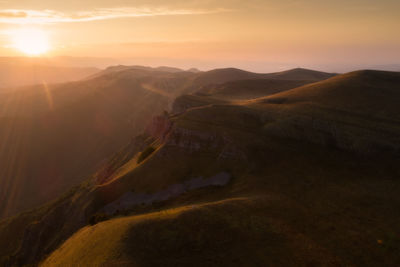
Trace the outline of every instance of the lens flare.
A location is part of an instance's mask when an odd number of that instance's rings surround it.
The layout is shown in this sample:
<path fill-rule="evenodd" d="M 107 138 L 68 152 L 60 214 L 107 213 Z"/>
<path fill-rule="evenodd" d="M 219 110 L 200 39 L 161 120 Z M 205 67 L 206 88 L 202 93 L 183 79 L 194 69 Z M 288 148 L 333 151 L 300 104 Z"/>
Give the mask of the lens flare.
<path fill-rule="evenodd" d="M 24 28 L 22 29 L 18 29 L 11 32 L 12 42 L 13 40 L 13 46 L 21 52 L 29 56 L 36 56 L 41 55 L 47 52 L 50 47 L 47 33 L 41 29 L 29 28 Z"/>

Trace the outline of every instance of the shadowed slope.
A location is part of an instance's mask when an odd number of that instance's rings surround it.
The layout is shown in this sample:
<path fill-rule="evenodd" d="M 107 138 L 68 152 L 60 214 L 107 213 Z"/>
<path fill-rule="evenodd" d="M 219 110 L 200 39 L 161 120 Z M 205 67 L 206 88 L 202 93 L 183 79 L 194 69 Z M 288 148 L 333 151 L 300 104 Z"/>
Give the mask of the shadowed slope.
<path fill-rule="evenodd" d="M 375 117 L 384 116 L 395 116 L 399 119 L 398 106 L 398 100 L 400 96 L 400 72 L 395 72 L 373 71 L 364 70 L 341 75 L 335 77 L 315 84 L 311 84 L 286 92 L 270 97 L 269 101 L 274 102 L 281 98 L 281 102 L 286 104 L 307 103 L 314 103 L 323 106 L 352 111 Z"/>
<path fill-rule="evenodd" d="M 213 103 L 208 97 L 190 96 L 205 104 L 174 115 L 164 114 L 151 120 L 145 131 L 100 168 L 88 181 L 59 200 L 37 210 L 0 222 L 0 236 L 8 237 L 0 240 L 0 263 L 20 265 L 39 262 L 48 256 L 46 264 L 59 264 L 74 265 L 80 260 L 85 263 L 91 260 L 99 266 L 121 265 L 140 266 L 169 265 L 220 265 L 335 266 L 397 266 L 399 262 L 399 181 L 400 171 L 397 150 L 400 131 L 397 121 L 392 119 L 398 114 L 394 106 L 378 119 L 362 114 L 363 110 L 344 109 L 345 105 L 330 106 L 324 95 L 325 89 L 312 94 L 313 101 L 285 103 L 282 98 L 273 96 L 240 103 L 228 102 Z M 397 97 L 397 80 L 387 80 L 378 74 L 373 83 L 383 82 L 387 98 Z M 321 88 L 336 78 L 308 86 Z M 220 183 L 221 176 L 229 178 L 227 183 Z M 337 87 L 337 94 L 342 95 L 342 87 Z M 332 87 L 328 98 L 336 94 Z M 297 88 L 282 94 L 296 93 Z M 383 141 L 390 146 L 376 145 Z M 12 245 L 6 240 L 14 237 Z M 347 100 L 357 103 L 356 97 Z M 379 108 L 385 108 L 383 99 Z"/>
<path fill-rule="evenodd" d="M 210 104 L 218 104 L 227 103 L 233 101 L 243 101 L 272 95 L 292 89 L 303 85 L 312 83 L 333 77 L 335 74 L 321 72 L 303 69 L 295 69 L 282 72 L 267 74 L 260 74 L 248 72 L 242 70 L 230 68 L 231 69 L 219 69 L 199 74 L 189 83 L 186 86 L 185 93 L 193 93 L 190 95 L 183 95 L 174 102 L 173 108 L 173 112 L 178 113 L 192 107 L 197 107 Z"/>
<path fill-rule="evenodd" d="M 323 80 L 334 76 L 336 74 L 327 73 L 304 69 L 295 69 L 282 72 L 273 73 L 265 74 L 255 73 L 244 71 L 239 69 L 231 68 L 227 68 L 225 69 L 218 69 L 206 72 L 200 73 L 193 80 L 191 85 L 186 92 L 191 93 L 197 90 L 203 86 L 215 84 L 220 84 L 233 81 L 245 80 L 260 79 L 270 79 L 306 81 L 313 82 Z"/>
<path fill-rule="evenodd" d="M 269 79 L 256 79 L 252 80 L 243 80 L 230 82 L 218 85 L 206 86 L 200 90 L 195 93 L 195 95 L 202 96 L 206 96 L 211 98 L 230 101 L 243 100 L 255 99 L 256 98 L 263 97 L 275 94 L 295 88 L 310 83 L 310 80 L 291 80 Z"/>
<path fill-rule="evenodd" d="M 249 83 L 256 95 L 264 95 L 293 86 L 298 83 L 290 79 L 301 77 L 312 80 L 332 75 L 308 70 L 295 70 L 271 74 L 257 74 L 235 69 L 223 69 L 200 73 L 187 72 L 165 67 L 156 68 L 116 66 L 102 72 L 89 79 L 77 82 L 51 85 L 45 84 L 8 91 L 0 94 L 0 140 L 1 144 L 0 161 L 0 217 L 14 214 L 19 211 L 35 206 L 53 198 L 94 171 L 101 162 L 127 142 L 133 136 L 140 132 L 151 117 L 168 109 L 175 98 L 183 93 L 214 83 L 218 84 L 226 81 L 261 77 L 286 78 L 290 80 L 286 82 L 279 80 L 267 82 L 267 88 L 257 89 L 257 81 L 244 81 L 233 86 L 235 90 L 243 92 L 242 85 Z M 223 95 L 231 94 L 230 90 Z"/>
<path fill-rule="evenodd" d="M 94 226 L 83 228 L 73 236 L 45 261 L 41 266 L 58 266 L 79 265 L 102 266 L 195 266 L 250 265 L 303 265 L 315 261 L 332 265 L 337 261 L 323 248 L 319 247 L 311 240 L 302 236 L 293 239 L 293 230 L 281 226 L 277 217 L 271 216 L 267 218 L 262 214 L 271 205 L 276 205 L 277 199 L 271 198 L 267 199 L 253 199 L 239 198 L 181 207 L 148 214 L 114 219 Z M 265 206 L 261 207 L 257 202 L 263 202 Z"/>
<path fill-rule="evenodd" d="M 359 71 L 338 76 L 327 80 L 297 88 L 279 94 L 253 101 L 249 101 L 247 105 L 264 111 L 265 129 L 272 134 L 310 141 L 363 154 L 370 154 L 388 152 L 398 155 L 400 151 L 400 140 L 398 134 L 400 130 L 400 107 L 397 102 L 400 97 L 400 74 L 395 72 L 369 71 Z"/>
<path fill-rule="evenodd" d="M 286 80 L 298 80 L 319 81 L 327 79 L 337 75 L 333 73 L 329 73 L 318 71 L 301 68 L 296 68 L 290 70 L 274 73 L 267 75 L 269 79 L 270 78 Z"/>
<path fill-rule="evenodd" d="M 381 154 L 381 158 L 365 158 L 321 145 L 312 145 L 307 140 L 293 141 L 284 136 L 276 137 L 263 128 L 261 114 L 256 110 L 230 105 L 218 105 L 189 110 L 171 119 L 174 123 L 166 139 L 156 151 L 140 164 L 132 167 L 122 175 L 96 188 L 97 210 L 103 212 L 104 205 L 115 202 L 127 192 L 142 192 L 153 193 L 169 186 L 200 175 L 205 176 L 222 171 L 228 171 L 234 178 L 228 185 L 185 192 L 165 202 L 143 205 L 122 206 L 113 216 L 144 213 L 143 215 L 112 219 L 92 227 L 84 228 L 70 239 L 45 261 L 46 264 L 72 264 L 93 259 L 98 265 L 119 264 L 150 266 L 162 263 L 168 266 L 192 264 L 205 265 L 258 265 L 273 264 L 279 266 L 297 265 L 304 266 L 313 264 L 319 266 L 354 265 L 358 266 L 382 264 L 392 266 L 399 260 L 396 245 L 400 240 L 396 237 L 398 233 L 396 210 L 400 202 L 397 192 L 399 188 L 397 161 L 388 154 Z M 123 168 L 127 167 L 125 159 L 118 164 Z M 146 214 L 150 210 L 161 210 L 156 213 Z"/>
<path fill-rule="evenodd" d="M 65 84 L 36 86 L 0 94 L 0 217 L 14 214 L 19 211 L 36 206 L 57 196 L 95 171 L 99 164 L 126 143 L 134 136 L 143 130 L 149 119 L 167 109 L 174 98 L 169 95 L 175 93 L 175 87 L 184 78 L 168 73 L 138 70 L 112 73 L 88 80 Z"/>

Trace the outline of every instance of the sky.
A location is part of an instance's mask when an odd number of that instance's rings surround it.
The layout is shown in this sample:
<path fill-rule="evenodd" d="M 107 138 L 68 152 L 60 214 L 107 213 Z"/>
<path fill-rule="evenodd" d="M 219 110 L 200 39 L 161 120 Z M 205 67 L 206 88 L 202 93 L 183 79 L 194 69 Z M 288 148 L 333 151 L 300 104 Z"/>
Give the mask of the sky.
<path fill-rule="evenodd" d="M 168 65 L 180 67 L 196 67 L 203 69 L 234 66 L 260 72 L 284 69 L 294 67 L 308 67 L 340 72 L 347 69 L 400 63 L 400 0 L 339 0 L 333 1 L 311 0 L 197 0 L 79 0 L 60 1 L 48 0 L 0 0 L 0 56 L 18 56 L 24 54 L 15 47 L 12 38 L 13 32 L 27 27 L 39 29 L 48 35 L 50 50 L 42 56 L 51 57 L 61 56 L 111 58 L 116 62 L 149 65 Z"/>

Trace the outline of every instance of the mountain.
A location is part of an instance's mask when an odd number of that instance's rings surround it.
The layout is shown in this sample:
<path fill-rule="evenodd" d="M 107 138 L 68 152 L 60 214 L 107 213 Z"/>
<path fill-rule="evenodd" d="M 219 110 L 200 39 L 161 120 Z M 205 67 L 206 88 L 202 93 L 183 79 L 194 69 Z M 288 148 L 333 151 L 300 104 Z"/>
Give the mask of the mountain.
<path fill-rule="evenodd" d="M 137 65 L 131 66 L 119 65 L 115 65 L 117 66 L 112 66 L 108 67 L 104 70 L 103 71 L 96 74 L 94 75 L 96 76 L 100 76 L 108 73 L 121 72 L 119 71 L 135 70 L 154 71 L 165 72 L 172 73 L 183 72 L 184 70 L 178 68 L 162 66 L 154 68 L 153 67 L 141 66 Z"/>
<path fill-rule="evenodd" d="M 281 72 L 272 73 L 264 74 L 249 72 L 243 70 L 232 68 L 228 68 L 226 69 L 218 69 L 202 73 L 197 77 L 198 85 L 218 83 L 222 83 L 232 81 L 242 80 L 259 79 L 268 79 L 295 80 L 301 80 L 318 81 L 326 79 L 335 76 L 335 74 L 322 72 L 299 68 Z"/>
<path fill-rule="evenodd" d="M 322 81 L 335 76 L 335 74 L 327 73 L 304 69 L 294 69 L 286 71 L 268 74 L 260 74 L 248 72 L 241 70 L 232 68 L 230 69 L 219 69 L 199 74 L 190 82 L 184 92 L 192 94 L 184 94 L 175 101 L 173 107 L 173 111 L 177 113 L 190 107 L 201 106 L 205 104 L 218 103 L 223 103 L 249 100 L 276 94 L 282 92 L 307 84 L 311 84 L 315 82 Z"/>
<path fill-rule="evenodd" d="M 190 72 L 197 73 L 201 72 L 199 69 L 195 68 L 191 68 L 186 71 Z"/>
<path fill-rule="evenodd" d="M 178 98 L 173 107 L 174 112 L 179 113 L 194 107 L 209 106 L 215 104 L 235 104 L 244 105 L 265 113 L 265 120 L 269 119 L 272 122 L 265 126 L 271 134 L 274 133 L 278 136 L 284 136 L 297 139 L 305 139 L 309 141 L 366 153 L 371 153 L 375 151 L 399 151 L 399 140 L 397 135 L 399 120 L 397 100 L 400 89 L 399 84 L 400 78 L 398 72 L 390 72 L 365 70 L 353 72 L 333 77 L 329 79 L 286 90 L 280 91 L 279 83 L 272 87 L 272 92 L 267 86 L 272 81 L 266 80 L 248 82 L 248 88 L 230 83 L 214 87 L 202 89 L 193 95 L 185 95 Z M 264 97 L 254 98 L 254 96 L 264 93 Z M 290 83 L 281 83 L 281 85 L 290 87 Z"/>
<path fill-rule="evenodd" d="M 290 70 L 274 73 L 273 73 L 266 75 L 269 78 L 281 79 L 292 80 L 302 80 L 319 81 L 327 79 L 332 77 L 336 75 L 337 74 L 312 70 L 301 68 L 296 68 Z"/>
<path fill-rule="evenodd" d="M 328 144 L 333 147 L 350 150 L 362 154 L 390 153 L 399 154 L 400 150 L 400 140 L 398 136 L 400 118 L 397 100 L 400 93 L 400 76 L 398 72 L 367 71 L 357 71 L 332 78 L 325 81 L 307 85 L 255 101 L 250 105 L 272 113 L 270 118 L 276 121 L 266 126 L 271 132 L 275 131 L 278 136 L 284 135 L 307 140 L 317 143 Z M 279 122 L 275 120 L 277 116 L 281 118 Z"/>
<path fill-rule="evenodd" d="M 320 72 L 311 70 L 303 69 L 294 69 L 286 71 L 274 73 L 263 74 L 250 72 L 234 68 L 227 68 L 223 69 L 217 69 L 206 72 L 202 72 L 197 74 L 186 86 L 186 93 L 192 93 L 201 90 L 205 87 L 213 86 L 236 81 L 250 80 L 273 79 L 289 81 L 295 80 L 296 81 L 303 81 L 307 83 L 319 81 L 335 76 L 335 74 L 331 73 Z"/>
<path fill-rule="evenodd" d="M 186 79 L 185 73 L 175 75 L 163 72 L 154 73 L 142 70 L 130 70 L 112 73 L 77 82 L 51 85 L 39 85 L 16 90 L 10 90 L 0 95 L 0 142 L 1 146 L 0 157 L 0 217 L 8 216 L 50 200 L 69 188 L 79 183 L 94 171 L 99 164 L 125 144 L 134 136 L 143 130 L 148 120 L 152 117 L 168 109 L 174 93 L 175 85 Z"/>
<path fill-rule="evenodd" d="M 76 265 L 113 266 L 205 266 L 249 266 L 396 266 L 400 259 L 398 217 L 400 178 L 399 106 L 395 102 L 400 96 L 400 73 L 372 71 L 360 71 L 336 76 L 271 95 L 268 89 L 265 96 L 237 101 L 228 97 L 194 94 L 177 98 L 173 106 L 180 107 L 179 112 L 163 113 L 148 120 L 145 129 L 104 163 L 81 184 L 50 203 L 0 222 L 0 263 L 5 266 L 41 263 L 40 266 L 72 266 Z M 191 88 L 198 75 L 187 77 L 181 88 Z M 228 78 L 221 77 L 213 80 L 223 84 Z M 132 75 L 131 71 L 116 76 L 125 77 Z"/>
<path fill-rule="evenodd" d="M 270 74 L 258 74 L 237 70 L 225 70 L 218 76 L 215 71 L 200 73 L 187 72 L 168 67 L 152 68 L 133 66 L 113 66 L 81 81 L 58 84 L 44 84 L 22 88 L 5 90 L 0 96 L 0 174 L 0 218 L 9 216 L 44 203 L 56 197 L 73 186 L 78 184 L 95 171 L 108 158 L 143 130 L 150 119 L 154 116 L 171 109 L 175 98 L 202 86 L 198 85 L 212 86 L 207 82 L 209 76 L 213 76 L 213 86 L 220 84 L 227 80 L 229 75 L 235 80 L 237 71 L 256 77 Z M 280 91 L 299 85 L 295 82 L 280 80 Z M 273 83 L 266 85 L 273 91 L 278 89 L 278 84 Z M 301 84 L 308 83 L 303 80 Z"/>
<path fill-rule="evenodd" d="M 394 72 L 363 70 L 340 75 L 328 80 L 313 84 L 306 85 L 295 90 L 288 91 L 274 96 L 269 100 L 273 101 L 279 98 L 286 104 L 292 104 L 310 102 L 317 102 L 324 106 L 361 113 L 371 116 L 397 116 L 396 111 L 398 110 L 396 97 L 400 89 L 399 81 L 400 77 L 398 72 Z M 390 99 L 388 96 L 394 96 Z"/>
<path fill-rule="evenodd" d="M 310 83 L 310 80 L 294 80 L 274 79 L 268 78 L 270 79 L 261 79 L 245 80 L 233 81 L 221 84 L 206 86 L 205 85 L 202 89 L 195 92 L 195 95 L 212 97 L 212 98 L 224 100 L 248 100 L 270 95 L 285 91 Z"/>

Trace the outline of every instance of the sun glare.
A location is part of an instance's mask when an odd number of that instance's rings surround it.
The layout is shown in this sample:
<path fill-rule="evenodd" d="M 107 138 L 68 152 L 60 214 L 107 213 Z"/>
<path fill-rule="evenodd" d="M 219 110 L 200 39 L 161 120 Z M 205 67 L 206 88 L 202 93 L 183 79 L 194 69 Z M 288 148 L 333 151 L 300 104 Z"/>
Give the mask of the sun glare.
<path fill-rule="evenodd" d="M 11 32 L 12 42 L 13 40 L 13 46 L 21 52 L 29 56 L 36 56 L 41 55 L 47 52 L 50 47 L 47 34 L 45 31 L 39 29 L 31 28 L 25 28 L 21 29 L 18 29 Z"/>

